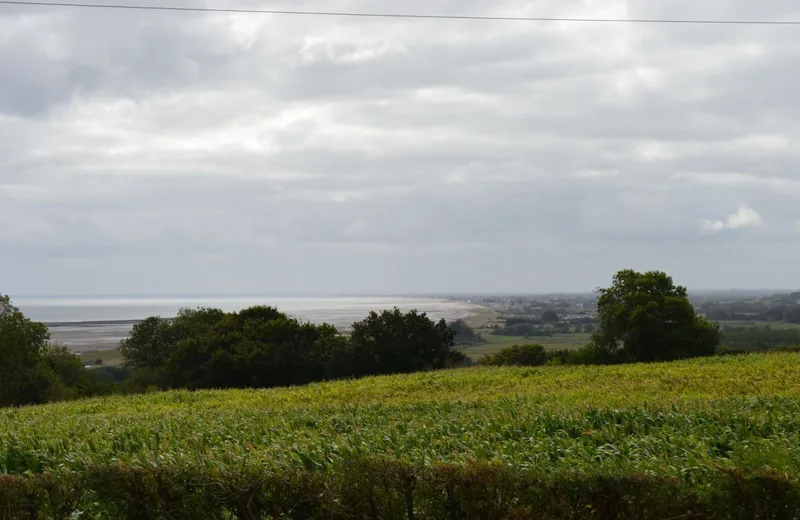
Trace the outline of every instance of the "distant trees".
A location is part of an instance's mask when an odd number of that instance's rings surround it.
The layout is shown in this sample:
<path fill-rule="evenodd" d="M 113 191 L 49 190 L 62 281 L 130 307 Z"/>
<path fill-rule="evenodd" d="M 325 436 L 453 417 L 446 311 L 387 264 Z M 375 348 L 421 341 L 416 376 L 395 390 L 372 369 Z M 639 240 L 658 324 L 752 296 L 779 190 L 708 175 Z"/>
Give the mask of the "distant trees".
<path fill-rule="evenodd" d="M 542 345 L 534 344 L 529 345 L 515 345 L 511 347 L 505 348 L 496 353 L 488 355 L 478 361 L 478 364 L 490 366 L 538 366 L 544 364 L 547 359 L 546 351 Z"/>
<path fill-rule="evenodd" d="M 436 323 L 415 311 L 403 313 L 397 309 L 371 314 L 364 320 L 354 324 L 350 339 L 344 337 L 332 325 L 303 323 L 291 318 L 271 307 L 253 307 L 239 312 L 227 313 L 214 309 L 181 310 L 173 321 L 150 318 L 135 325 L 130 337 L 122 342 L 121 350 L 125 364 L 133 370 L 131 383 L 141 388 L 152 385 L 163 388 L 226 388 L 241 387 L 256 388 L 296 385 L 344 377 L 407 372 L 456 366 L 464 356 L 454 349 L 454 331 L 443 321 Z"/>
<path fill-rule="evenodd" d="M 800 305 L 794 304 L 796 305 L 789 305 L 784 308 L 782 317 L 784 322 L 789 323 L 800 324 Z"/>
<path fill-rule="evenodd" d="M 530 323 L 516 323 L 516 324 L 496 329 L 492 333 L 493 335 L 508 336 L 540 337 L 547 337 L 552 336 L 552 332 L 548 330 L 543 329 L 541 325 L 537 325 Z"/>
<path fill-rule="evenodd" d="M 539 326 L 543 325 L 543 321 L 539 319 L 525 316 L 521 317 L 514 316 L 512 317 L 507 317 L 503 326 L 508 327 L 519 324 L 539 325 Z"/>
<path fill-rule="evenodd" d="M 775 328 L 768 326 L 761 326 L 735 327 L 731 326 L 723 328 L 721 335 L 721 341 L 727 351 L 749 352 L 776 349 L 800 344 L 800 328 Z"/>
<path fill-rule="evenodd" d="M 594 334 L 590 348 L 595 350 L 600 357 L 616 358 L 622 361 L 642 362 L 679 359 L 713 354 L 720 341 L 719 328 L 697 315 L 687 296 L 686 288 L 674 284 L 672 278 L 662 272 L 654 271 L 639 273 L 632 270 L 622 270 L 615 275 L 611 287 L 599 289 L 598 314 L 600 321 L 599 331 Z"/>
<path fill-rule="evenodd" d="M 545 323 L 555 323 L 560 322 L 559 317 L 555 311 L 551 310 L 547 310 L 543 312 L 541 319 Z"/>
<path fill-rule="evenodd" d="M 454 340 L 456 345 L 474 345 L 484 343 L 485 341 L 480 334 L 475 332 L 464 320 L 459 319 L 451 323 L 450 326 L 454 333 Z"/>
<path fill-rule="evenodd" d="M 174 320 L 169 321 L 158 318 L 149 318 L 135 325 L 129 338 L 121 342 L 120 348 L 125 364 L 134 371 L 132 379 L 140 385 L 151 384 L 166 388 L 218 388 L 286 386 L 306 383 L 349 374 L 348 367 L 339 368 L 340 361 L 338 351 L 344 350 L 345 338 L 332 326 L 301 323 L 270 307 L 253 307 L 237 313 L 225 313 L 216 309 L 182 309 Z"/>
<path fill-rule="evenodd" d="M 720 301 L 703 302 L 698 304 L 698 308 L 709 320 L 722 321 L 760 321 L 794 323 L 800 323 L 800 300 L 793 295 L 775 295 L 769 298 L 761 298 L 748 300 Z"/>

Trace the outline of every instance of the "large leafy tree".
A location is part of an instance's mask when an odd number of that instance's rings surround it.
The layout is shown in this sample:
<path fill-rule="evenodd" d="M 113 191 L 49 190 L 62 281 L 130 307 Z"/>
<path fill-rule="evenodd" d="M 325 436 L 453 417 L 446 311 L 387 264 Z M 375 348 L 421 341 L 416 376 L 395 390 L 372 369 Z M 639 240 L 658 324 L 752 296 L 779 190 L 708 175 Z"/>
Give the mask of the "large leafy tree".
<path fill-rule="evenodd" d="M 457 365 L 464 360 L 464 356 L 454 348 L 454 332 L 443 319 L 437 322 L 414 310 L 404 314 L 397 308 L 380 313 L 372 312 L 365 320 L 354 323 L 350 340 L 353 351 L 355 375 L 403 373 L 434 369 L 439 369 Z"/>
<path fill-rule="evenodd" d="M 0 294 L 0 406 L 18 405 L 35 403 L 44 401 L 51 382 L 49 375 L 41 363 L 43 354 L 48 344 L 49 336 L 47 328 L 44 324 L 31 321 L 13 304 L 8 296 Z"/>
<path fill-rule="evenodd" d="M 663 272 L 653 271 L 642 273 L 631 270 L 622 270 L 615 275 L 611 287 L 599 289 L 598 312 L 600 321 L 599 330 L 593 337 L 593 346 L 601 357 L 623 361 L 642 362 L 679 359 L 700 356 L 713 355 L 720 339 L 719 327 L 698 315 L 688 299 L 686 287 L 675 285 L 672 278 Z"/>

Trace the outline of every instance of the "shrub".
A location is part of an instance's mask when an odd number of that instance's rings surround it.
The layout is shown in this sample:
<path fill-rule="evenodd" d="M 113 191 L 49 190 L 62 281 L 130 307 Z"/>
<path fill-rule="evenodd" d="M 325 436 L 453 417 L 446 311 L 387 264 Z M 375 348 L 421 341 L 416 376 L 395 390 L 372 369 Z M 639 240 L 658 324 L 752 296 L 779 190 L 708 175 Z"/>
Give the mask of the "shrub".
<path fill-rule="evenodd" d="M 538 366 L 544 364 L 547 359 L 545 350 L 543 346 L 535 344 L 529 345 L 515 345 L 509 348 L 505 348 L 494 354 L 488 355 L 477 362 L 482 365 L 505 366 Z"/>

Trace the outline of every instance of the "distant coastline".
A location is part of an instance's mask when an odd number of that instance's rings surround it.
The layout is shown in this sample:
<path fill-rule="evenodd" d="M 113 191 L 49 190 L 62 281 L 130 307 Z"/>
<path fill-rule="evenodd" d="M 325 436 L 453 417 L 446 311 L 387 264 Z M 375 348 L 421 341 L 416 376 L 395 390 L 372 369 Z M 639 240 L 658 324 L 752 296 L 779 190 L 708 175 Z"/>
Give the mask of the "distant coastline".
<path fill-rule="evenodd" d="M 132 326 L 144 320 L 139 319 L 134 320 L 110 320 L 66 322 L 45 322 L 45 325 L 49 328 L 67 327 L 90 326 L 99 326 L 122 325 L 130 325 Z M 166 319 L 172 319 L 171 317 Z"/>
<path fill-rule="evenodd" d="M 21 299 L 17 304 L 30 318 L 44 323 L 49 327 L 52 340 L 67 346 L 76 352 L 111 350 L 117 348 L 121 340 L 127 337 L 135 324 L 150 316 L 175 317 L 180 308 L 214 307 L 229 312 L 257 305 L 271 305 L 295 318 L 316 323 L 329 323 L 343 330 L 349 328 L 351 324 L 364 318 L 371 312 L 397 307 L 403 310 L 415 309 L 426 313 L 433 319 L 445 319 L 449 321 L 470 316 L 478 312 L 482 307 L 465 300 L 451 298 L 367 297 L 362 298 L 348 297 L 286 298 L 269 297 L 186 299 L 171 297 L 167 298 L 67 298 L 51 298 Z"/>

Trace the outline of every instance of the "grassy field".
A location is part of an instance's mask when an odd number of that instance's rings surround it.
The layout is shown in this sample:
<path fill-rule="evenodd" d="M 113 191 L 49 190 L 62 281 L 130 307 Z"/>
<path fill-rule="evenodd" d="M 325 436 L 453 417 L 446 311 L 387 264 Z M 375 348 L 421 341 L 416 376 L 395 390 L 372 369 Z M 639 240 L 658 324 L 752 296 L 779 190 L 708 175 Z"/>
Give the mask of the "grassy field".
<path fill-rule="evenodd" d="M 486 343 L 472 346 L 462 346 L 458 348 L 475 362 L 488 354 L 493 354 L 500 350 L 514 345 L 533 344 L 540 344 L 549 350 L 577 349 L 585 345 L 590 339 L 591 334 L 556 334 L 550 337 L 534 337 L 528 338 L 520 336 L 502 336 L 492 334 L 493 330 L 489 327 L 496 325 L 503 325 L 505 321 L 498 312 L 491 309 L 480 309 L 463 320 L 483 337 Z"/>
<path fill-rule="evenodd" d="M 461 351 L 476 361 L 488 354 L 492 354 L 500 350 L 514 345 L 535 344 L 539 344 L 550 350 L 577 349 L 583 347 L 590 339 L 591 334 L 558 334 L 548 337 L 533 337 L 529 338 L 513 336 L 500 336 L 486 333 L 482 336 L 487 342 L 479 345 L 459 347 Z"/>
<path fill-rule="evenodd" d="M 80 518 L 534 518 L 706 518 L 794 518 L 800 502 L 800 355 L 776 354 L 701 359 L 677 363 L 602 367 L 476 368 L 319 384 L 288 389 L 237 391 L 172 392 L 109 398 L 0 411 L 0 517 L 11 518 Z"/>

